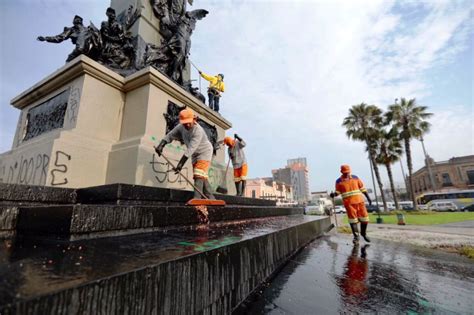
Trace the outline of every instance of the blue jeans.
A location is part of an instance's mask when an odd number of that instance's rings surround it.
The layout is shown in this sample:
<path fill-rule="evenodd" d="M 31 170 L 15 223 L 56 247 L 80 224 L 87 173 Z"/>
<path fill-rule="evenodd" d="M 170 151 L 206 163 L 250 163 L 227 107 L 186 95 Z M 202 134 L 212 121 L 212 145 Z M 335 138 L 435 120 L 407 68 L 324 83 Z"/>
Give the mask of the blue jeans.
<path fill-rule="evenodd" d="M 212 93 L 208 93 L 209 103 L 209 107 L 213 110 L 217 112 L 219 111 L 219 102 L 220 96 L 217 96 Z"/>

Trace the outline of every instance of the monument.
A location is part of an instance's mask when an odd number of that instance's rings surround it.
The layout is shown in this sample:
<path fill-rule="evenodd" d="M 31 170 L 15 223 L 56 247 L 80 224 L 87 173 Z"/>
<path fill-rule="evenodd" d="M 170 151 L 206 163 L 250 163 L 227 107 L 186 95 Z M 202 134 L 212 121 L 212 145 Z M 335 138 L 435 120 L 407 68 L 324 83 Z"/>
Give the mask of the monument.
<path fill-rule="evenodd" d="M 220 314 L 232 312 L 304 246 L 332 227 L 329 217 L 308 217 L 299 207 L 277 207 L 275 200 L 252 199 L 236 196 L 231 176 L 227 176 L 229 195 L 218 195 L 227 205 L 204 208 L 183 205 L 194 195 L 182 175 L 175 175 L 170 165 L 155 154 L 153 145 L 178 123 L 178 112 L 186 106 L 199 115 L 199 120 L 215 150 L 209 174 L 211 186 L 222 185 L 225 170 L 224 151 L 219 145 L 232 123 L 207 107 L 190 84 L 188 60 L 191 34 L 197 22 L 209 13 L 204 9 L 188 11 L 189 0 L 112 0 L 111 8 L 104 10 L 108 19 L 100 24 L 84 26 L 82 17 L 73 17 L 73 26 L 54 36 L 38 36 L 39 41 L 58 43 L 70 40 L 74 46 L 65 65 L 13 99 L 11 104 L 21 110 L 11 151 L 0 154 L 0 314 Z M 184 146 L 175 141 L 165 147 L 164 154 L 175 162 L 182 156 Z M 184 176 L 192 176 L 190 161 L 184 168 Z"/>
<path fill-rule="evenodd" d="M 210 172 L 211 187 L 216 188 L 224 178 L 224 149 L 219 149 L 218 140 L 222 140 L 232 124 L 220 115 L 211 110 L 197 97 L 196 92 L 189 83 L 188 58 L 191 42 L 190 37 L 198 20 L 204 18 L 208 12 L 203 9 L 188 11 L 186 1 L 140 0 L 136 9 L 129 4 L 136 1 L 112 0 L 111 7 L 106 10 L 107 20 L 101 23 L 100 31 L 93 23 L 86 27 L 79 16 L 74 17 L 72 27 L 66 27 L 62 33 L 55 36 L 38 36 L 39 41 L 59 43 L 71 39 L 75 47 L 67 58 L 64 66 L 13 99 L 10 103 L 21 111 L 11 151 L 0 154 L 0 183 L 8 183 L 80 188 L 115 183 L 122 183 L 181 189 L 192 189 L 180 175 L 175 175 L 166 161 L 156 155 L 153 150 L 154 138 L 161 139 L 177 122 L 179 109 L 189 107 L 199 115 L 199 122 L 204 128 L 215 150 L 215 154 Z M 165 147 L 165 154 L 177 162 L 184 147 L 175 142 Z M 183 172 L 192 178 L 190 161 Z M 231 188 L 231 176 L 227 176 Z"/>

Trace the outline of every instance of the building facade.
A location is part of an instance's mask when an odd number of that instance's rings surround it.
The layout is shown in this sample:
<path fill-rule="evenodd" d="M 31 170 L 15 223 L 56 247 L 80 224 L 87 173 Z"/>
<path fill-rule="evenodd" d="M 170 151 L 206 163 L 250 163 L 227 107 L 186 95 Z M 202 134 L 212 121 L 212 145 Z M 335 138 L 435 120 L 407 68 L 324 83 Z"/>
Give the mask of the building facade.
<path fill-rule="evenodd" d="M 309 186 L 309 170 L 308 170 L 306 158 L 298 158 L 294 159 L 288 159 L 286 168 L 277 169 L 272 171 L 273 178 L 277 181 L 282 182 L 293 187 L 293 191 L 294 199 L 300 204 L 305 204 L 310 201 Z"/>
<path fill-rule="evenodd" d="M 468 155 L 470 156 L 454 157 L 446 161 L 436 162 L 430 158 L 426 161 L 429 165 L 433 174 L 434 186 L 431 183 L 430 175 L 426 165 L 416 171 L 413 175 L 413 187 L 416 197 L 428 192 L 438 192 L 458 190 L 474 189 L 474 155 Z"/>
<path fill-rule="evenodd" d="M 275 181 L 273 178 L 267 177 L 269 178 L 260 178 L 248 179 L 247 181 L 245 193 L 245 197 L 264 199 L 272 200 L 276 200 L 278 205 L 288 205 L 297 204 L 294 200 L 293 191 L 292 187 L 282 182 Z"/>

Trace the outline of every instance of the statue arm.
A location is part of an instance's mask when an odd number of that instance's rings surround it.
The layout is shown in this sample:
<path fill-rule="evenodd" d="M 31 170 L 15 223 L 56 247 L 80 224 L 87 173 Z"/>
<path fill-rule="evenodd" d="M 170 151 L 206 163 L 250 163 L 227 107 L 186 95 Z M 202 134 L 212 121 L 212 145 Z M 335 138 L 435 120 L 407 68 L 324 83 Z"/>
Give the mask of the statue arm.
<path fill-rule="evenodd" d="M 53 43 L 60 43 L 65 40 L 69 39 L 70 36 L 72 32 L 71 28 L 65 27 L 64 31 L 62 33 L 55 36 L 44 36 L 46 37 L 40 36 L 39 35 L 38 40 L 43 41 L 45 41 Z"/>

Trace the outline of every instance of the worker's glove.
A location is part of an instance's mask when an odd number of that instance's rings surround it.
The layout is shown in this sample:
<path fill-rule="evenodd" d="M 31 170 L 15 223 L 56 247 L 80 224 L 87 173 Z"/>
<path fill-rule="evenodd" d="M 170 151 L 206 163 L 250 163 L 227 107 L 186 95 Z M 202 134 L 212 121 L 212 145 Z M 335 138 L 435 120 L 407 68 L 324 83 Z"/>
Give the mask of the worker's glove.
<path fill-rule="evenodd" d="M 156 147 L 155 148 L 155 152 L 159 155 L 157 156 L 161 156 L 164 148 L 166 146 L 167 142 L 165 140 L 161 140 L 160 144 Z"/>
<path fill-rule="evenodd" d="M 184 156 L 186 155 L 183 155 L 179 162 L 178 163 L 178 164 L 174 169 L 175 174 L 179 174 L 187 160 L 188 160 L 188 157 Z"/>
<path fill-rule="evenodd" d="M 333 192 L 331 192 L 330 195 L 331 198 L 335 198 L 336 196 L 337 195 Z"/>
<path fill-rule="evenodd" d="M 241 139 L 240 137 L 238 134 L 234 134 L 234 138 L 240 141 L 242 141 L 242 137 Z"/>
<path fill-rule="evenodd" d="M 202 75 L 202 71 L 198 71 L 200 75 Z"/>

